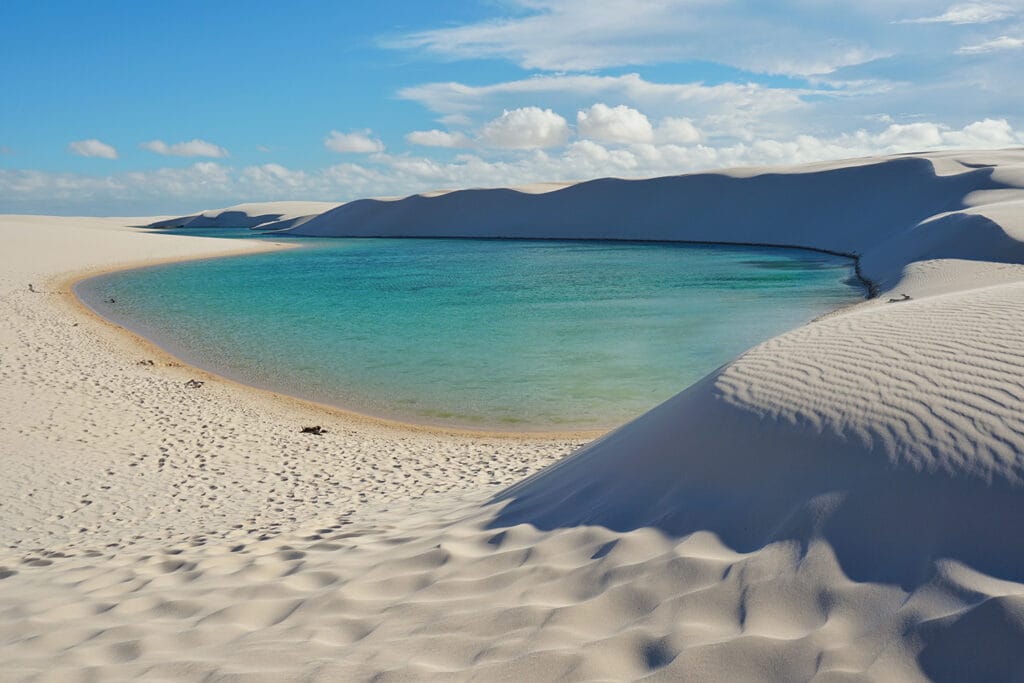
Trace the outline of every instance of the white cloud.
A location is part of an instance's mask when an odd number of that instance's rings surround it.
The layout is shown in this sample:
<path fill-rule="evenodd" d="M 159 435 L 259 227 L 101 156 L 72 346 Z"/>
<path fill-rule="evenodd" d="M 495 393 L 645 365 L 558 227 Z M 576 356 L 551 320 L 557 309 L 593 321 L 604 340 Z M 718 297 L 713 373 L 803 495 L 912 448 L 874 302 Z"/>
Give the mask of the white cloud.
<path fill-rule="evenodd" d="M 758 73 L 812 74 L 829 72 L 839 67 L 866 62 L 886 53 L 867 46 L 851 27 L 861 22 L 842 22 L 840 14 L 859 19 L 867 10 L 838 3 L 811 3 L 804 0 L 791 0 L 767 5 L 749 0 L 728 3 L 709 0 L 661 0 L 642 2 L 631 0 L 605 0 L 597 4 L 588 0 L 510 0 L 511 12 L 507 16 L 464 25 L 417 32 L 383 42 L 386 47 L 423 50 L 450 59 L 507 59 L 526 69 L 552 71 L 583 71 L 696 59 L 714 61 Z M 890 12 L 883 4 L 868 3 L 870 11 Z"/>
<path fill-rule="evenodd" d="M 566 0 L 507 0 L 489 4 L 490 19 L 405 36 L 391 44 L 447 59 L 503 58 L 534 70 L 534 75 L 498 83 L 429 82 L 402 89 L 398 96 L 421 103 L 438 117 L 459 117 L 438 127 L 469 132 L 500 111 L 528 104 L 570 116 L 596 102 L 630 107 L 644 113 L 655 127 L 655 143 L 668 142 L 657 134 L 658 120 L 685 116 L 702 134 L 702 140 L 720 145 L 727 139 L 791 139 L 800 131 L 824 137 L 862 125 L 865 116 L 883 111 L 899 112 L 902 123 L 922 114 L 926 120 L 966 120 L 1007 115 L 1016 126 L 1021 124 L 1016 112 L 1024 111 L 1024 73 L 1014 61 L 1024 47 L 1024 0 L 858 0 L 782 0 L 772 3 L 744 0 L 654 0 L 639 2 Z M 601 67 L 660 62 L 677 63 L 693 59 L 733 67 L 717 73 L 734 73 L 729 82 L 653 82 L 638 74 L 605 75 Z M 755 74 L 780 72 L 796 77 L 769 80 Z M 906 23 L 919 19 L 929 24 L 928 29 Z"/>
<path fill-rule="evenodd" d="M 111 159 L 118 159 L 118 153 L 116 148 L 97 139 L 87 139 L 69 143 L 69 150 L 78 156 Z"/>
<path fill-rule="evenodd" d="M 1006 4 L 1000 3 L 974 2 L 953 5 L 944 12 L 938 15 L 901 21 L 896 23 L 913 23 L 924 24 L 928 23 L 965 24 L 984 24 L 1003 20 L 1016 14 L 1017 10 Z"/>
<path fill-rule="evenodd" d="M 731 137 L 750 139 L 765 136 L 784 136 L 814 126 L 820 131 L 821 124 L 813 119 L 813 111 L 833 103 L 840 114 L 831 116 L 830 123 L 835 128 L 860 125 L 862 112 L 848 105 L 856 96 L 873 97 L 886 90 L 873 83 L 869 88 L 819 88 L 770 87 L 752 83 L 724 83 L 713 85 L 698 83 L 660 83 L 648 81 L 636 73 L 619 76 L 573 75 L 541 76 L 482 86 L 472 86 L 454 82 L 426 84 L 401 91 L 400 96 L 417 101 L 439 113 L 453 112 L 468 118 L 482 117 L 485 112 L 511 110 L 527 98 L 533 105 L 562 113 L 584 111 L 588 121 L 597 122 L 589 110 L 592 104 L 613 102 L 643 113 L 654 128 L 653 142 L 675 142 L 690 144 L 698 139 L 719 141 Z M 681 112 L 699 132 L 697 136 L 683 124 L 664 123 L 666 119 L 682 119 Z M 627 138 L 651 141 L 645 131 Z M 579 132 L 584 138 L 588 135 L 585 123 Z M 871 111 L 877 111 L 878 103 L 869 105 Z"/>
<path fill-rule="evenodd" d="M 1015 132 L 1007 120 L 989 118 L 970 123 L 958 129 L 934 122 L 918 122 L 910 124 L 892 124 L 877 133 L 860 130 L 851 134 L 844 134 L 818 142 L 823 146 L 822 158 L 841 158 L 843 150 L 863 155 L 886 153 L 899 153 L 945 149 L 995 149 L 1024 143 L 1024 133 Z"/>
<path fill-rule="evenodd" d="M 980 43 L 959 48 L 956 52 L 959 54 L 969 55 L 974 54 L 983 54 L 1008 50 L 1018 50 L 1024 48 L 1024 39 L 1002 36 L 997 38 Z"/>
<path fill-rule="evenodd" d="M 470 148 L 531 149 L 557 147 L 567 143 L 571 134 L 566 119 L 549 109 L 543 110 L 537 107 L 527 107 L 505 112 L 482 127 L 474 139 L 463 133 L 437 130 L 414 131 L 406 135 L 406 140 L 412 144 L 434 147 L 455 148 Z M 631 144 L 650 142 L 694 143 L 701 139 L 701 133 L 689 119 L 665 117 L 656 129 L 645 114 L 636 109 L 623 105 L 610 107 L 602 103 L 595 103 L 588 108 L 577 112 L 577 133 L 580 138 L 606 143 Z"/>
<path fill-rule="evenodd" d="M 655 133 L 655 138 L 658 142 L 665 143 L 693 144 L 701 141 L 703 137 L 701 132 L 688 118 L 666 117 L 660 121 Z"/>
<path fill-rule="evenodd" d="M 310 178 L 310 174 L 300 170 L 292 170 L 274 162 L 260 165 L 247 167 L 240 172 L 238 182 L 244 184 L 255 187 L 277 188 L 278 192 L 288 192 L 303 191 Z"/>
<path fill-rule="evenodd" d="M 268 153 L 272 151 L 270 147 L 265 145 L 256 145 L 256 150 L 262 153 Z"/>
<path fill-rule="evenodd" d="M 553 147 L 564 145 L 568 139 L 569 129 L 565 119 L 550 109 L 541 109 L 537 107 L 524 107 L 511 110 L 505 110 L 502 115 L 485 124 L 480 131 L 479 142 L 485 146 L 509 149 L 531 149 Z"/>
<path fill-rule="evenodd" d="M 850 98 L 851 90 L 822 89 L 774 88 L 751 83 L 724 83 L 710 86 L 699 83 L 658 83 L 649 81 L 634 73 L 617 76 L 571 75 L 541 76 L 482 86 L 471 86 L 456 82 L 430 83 L 401 90 L 398 96 L 418 102 L 435 112 L 459 116 L 464 121 L 479 111 L 511 109 L 525 98 L 549 108 L 589 106 L 597 100 L 625 102 L 649 116 L 672 117 L 682 110 L 700 127 L 704 118 L 716 116 L 715 127 L 707 127 L 710 134 L 727 134 L 732 129 L 757 130 L 759 122 L 808 109 L 807 97 L 820 101 Z M 878 92 L 877 86 L 872 86 L 871 92 Z"/>
<path fill-rule="evenodd" d="M 1024 142 L 1024 136 L 1015 132 L 1007 120 L 1003 119 L 985 119 L 970 124 L 959 130 L 951 130 L 941 133 L 944 143 L 955 147 L 987 149 L 1007 147 Z"/>
<path fill-rule="evenodd" d="M 870 138 L 876 147 L 889 151 L 908 151 L 929 149 L 941 146 L 943 142 L 940 128 L 934 123 L 912 123 L 910 124 L 892 124 L 879 134 Z"/>
<path fill-rule="evenodd" d="M 425 131 L 414 131 L 404 136 L 409 143 L 424 146 L 448 148 L 453 148 L 468 147 L 472 145 L 472 141 L 469 137 L 462 133 L 456 132 L 454 133 L 434 129 Z"/>
<path fill-rule="evenodd" d="M 163 140 L 154 140 L 141 143 L 140 148 L 165 156 L 196 157 L 225 158 L 230 155 L 226 149 L 217 145 L 200 139 L 195 139 L 167 145 Z"/>
<path fill-rule="evenodd" d="M 646 115 L 637 110 L 624 105 L 610 107 L 602 103 L 596 103 L 587 110 L 577 112 L 577 133 L 582 138 L 602 142 L 620 143 L 624 144 L 650 142 L 654 139 L 654 129 Z"/>
<path fill-rule="evenodd" d="M 386 148 L 381 140 L 371 137 L 372 130 L 367 129 L 348 133 L 343 133 L 336 131 L 331 131 L 330 135 L 324 140 L 325 147 L 330 150 L 341 153 L 355 153 L 368 154 L 381 152 Z"/>

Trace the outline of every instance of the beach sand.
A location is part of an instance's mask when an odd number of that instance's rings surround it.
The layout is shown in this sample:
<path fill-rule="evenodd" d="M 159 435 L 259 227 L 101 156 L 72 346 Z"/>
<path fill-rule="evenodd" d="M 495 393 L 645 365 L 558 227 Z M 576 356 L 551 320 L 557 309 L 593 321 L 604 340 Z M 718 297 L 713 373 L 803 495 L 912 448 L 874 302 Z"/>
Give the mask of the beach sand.
<path fill-rule="evenodd" d="M 1021 680 L 1024 671 L 1024 408 L 1024 151 L 856 161 L 794 170 L 848 212 L 877 167 L 877 185 L 907 180 L 909 210 L 896 193 L 864 206 L 889 213 L 810 226 L 769 205 L 754 240 L 859 252 L 863 269 L 882 286 L 882 295 L 765 342 L 631 423 L 594 441 L 445 434 L 374 423 L 248 388 L 190 369 L 84 311 L 66 295 L 73 277 L 150 260 L 205 257 L 273 246 L 147 234 L 127 228 L 133 220 L 0 216 L 0 355 L 0 449 L 5 475 L 0 482 L 0 660 L 3 680 L 722 680 Z M 789 208 L 793 217 L 827 215 L 813 192 Z M 746 170 L 723 177 L 754 182 L 765 175 Z M 301 225 L 328 229 L 330 211 Z M 328 429 L 323 437 L 298 433 L 312 423 Z"/>

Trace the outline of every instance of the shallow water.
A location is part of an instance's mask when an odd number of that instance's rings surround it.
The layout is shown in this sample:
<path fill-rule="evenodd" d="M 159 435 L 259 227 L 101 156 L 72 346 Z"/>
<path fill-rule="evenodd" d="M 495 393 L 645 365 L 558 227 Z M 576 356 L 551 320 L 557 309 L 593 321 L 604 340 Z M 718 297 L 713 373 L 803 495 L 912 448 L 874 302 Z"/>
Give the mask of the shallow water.
<path fill-rule="evenodd" d="M 802 250 L 709 245 L 547 241 L 290 238 L 305 248 L 272 253 L 159 266 L 102 276 L 79 284 L 78 294 L 102 315 L 140 333 L 192 363 L 247 383 L 373 415 L 425 424 L 507 430 L 599 429 L 615 426 L 647 410 L 759 342 L 863 296 L 847 259 Z M 208 230 L 201 234 L 255 239 L 251 230 Z"/>

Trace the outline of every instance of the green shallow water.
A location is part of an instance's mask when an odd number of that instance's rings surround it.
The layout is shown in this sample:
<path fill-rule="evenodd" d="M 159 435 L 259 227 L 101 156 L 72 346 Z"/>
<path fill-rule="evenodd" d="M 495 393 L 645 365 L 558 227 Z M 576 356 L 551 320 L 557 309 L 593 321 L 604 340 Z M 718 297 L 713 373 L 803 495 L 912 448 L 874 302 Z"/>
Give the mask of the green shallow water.
<path fill-rule="evenodd" d="M 600 242 L 388 239 L 293 239 L 305 248 L 272 253 L 159 266 L 102 276 L 79 284 L 78 295 L 102 315 L 146 336 L 191 363 L 247 383 L 373 415 L 423 424 L 505 430 L 599 429 L 615 426 L 658 404 L 753 345 L 863 296 L 847 259 L 802 250 L 705 245 Z M 214 230 L 202 234 L 259 240 L 248 230 Z"/>

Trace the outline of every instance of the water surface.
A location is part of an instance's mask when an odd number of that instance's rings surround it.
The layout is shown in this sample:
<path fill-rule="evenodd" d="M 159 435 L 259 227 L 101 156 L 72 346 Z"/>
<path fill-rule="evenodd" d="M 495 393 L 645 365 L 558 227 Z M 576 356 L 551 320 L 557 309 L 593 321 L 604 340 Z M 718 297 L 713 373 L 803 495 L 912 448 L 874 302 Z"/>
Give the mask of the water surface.
<path fill-rule="evenodd" d="M 417 423 L 499 430 L 599 429 L 615 426 L 649 409 L 757 343 L 862 297 L 847 259 L 803 250 L 705 245 L 602 242 L 390 239 L 331 239 L 292 238 L 304 248 L 271 253 L 167 265 L 106 275 L 79 284 L 78 294 L 101 314 L 144 335 L 191 363 L 247 383 L 373 415 Z M 251 230 L 203 231 L 206 235 L 256 239 Z"/>

